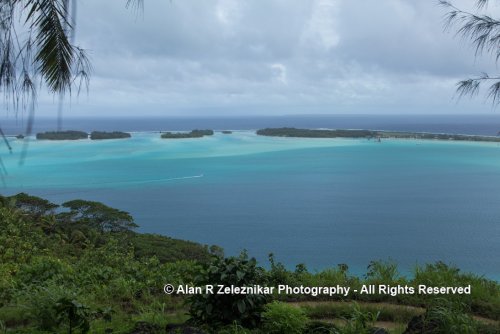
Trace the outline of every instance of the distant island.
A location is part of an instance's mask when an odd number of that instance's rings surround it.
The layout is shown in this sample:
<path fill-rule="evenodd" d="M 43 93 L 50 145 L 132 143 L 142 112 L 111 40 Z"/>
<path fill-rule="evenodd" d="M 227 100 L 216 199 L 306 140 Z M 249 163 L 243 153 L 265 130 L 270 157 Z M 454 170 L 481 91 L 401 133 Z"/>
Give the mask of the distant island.
<path fill-rule="evenodd" d="M 168 132 L 162 133 L 161 138 L 166 139 L 176 139 L 195 138 L 200 138 L 204 136 L 210 136 L 214 134 L 214 130 L 200 130 L 196 129 L 189 132 Z"/>
<path fill-rule="evenodd" d="M 223 130 L 222 132 L 221 130 L 222 134 L 232 134 L 232 131 L 227 130 Z"/>
<path fill-rule="evenodd" d="M 448 134 L 441 134 L 414 132 L 388 131 L 358 130 L 336 129 L 337 130 L 311 129 L 285 128 L 268 128 L 257 130 L 257 135 L 267 136 L 286 137 L 315 138 L 357 138 L 378 139 L 385 138 L 408 139 L 424 139 L 445 140 L 468 141 L 500 142 L 500 138 L 491 136 L 468 135 Z"/>
<path fill-rule="evenodd" d="M 67 131 L 50 131 L 36 134 L 36 138 L 39 140 L 74 140 L 89 139 L 89 133 L 82 131 L 78 131 L 71 130 Z M 132 136 L 128 133 L 116 131 L 111 132 L 97 131 L 92 131 L 90 135 L 90 139 L 93 140 L 116 139 L 129 138 Z"/>
<path fill-rule="evenodd" d="M 130 133 L 115 131 L 111 132 L 93 131 L 90 135 L 90 139 L 93 140 L 115 139 L 131 138 L 129 137 L 131 137 Z"/>
<path fill-rule="evenodd" d="M 52 131 L 41 133 L 36 134 L 36 139 L 41 140 L 71 140 L 88 139 L 88 134 L 87 132 L 79 131 L 75 131 L 69 130 L 71 131 Z"/>

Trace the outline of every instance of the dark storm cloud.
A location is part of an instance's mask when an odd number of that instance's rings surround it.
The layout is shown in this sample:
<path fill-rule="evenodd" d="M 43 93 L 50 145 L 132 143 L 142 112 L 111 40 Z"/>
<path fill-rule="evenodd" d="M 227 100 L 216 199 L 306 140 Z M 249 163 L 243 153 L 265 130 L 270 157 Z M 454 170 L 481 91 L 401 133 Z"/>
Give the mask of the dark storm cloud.
<path fill-rule="evenodd" d="M 250 111 L 259 114 L 325 112 L 377 113 L 428 112 L 441 113 L 491 111 L 490 107 L 479 100 L 456 103 L 452 100 L 456 80 L 484 71 L 496 71 L 494 63 L 486 57 L 474 60 L 474 52 L 451 32 L 443 32 L 442 18 L 445 11 L 433 0 L 367 0 L 362 2 L 342 0 L 286 1 L 196 0 L 144 0 L 144 11 L 138 13 L 125 8 L 125 1 L 108 1 L 86 0 L 78 2 L 77 42 L 90 52 L 95 70 L 92 78 L 89 96 L 72 103 L 72 113 L 81 115 L 141 113 L 163 115 L 201 114 L 206 107 L 213 114 L 236 114 Z M 52 98 L 41 101 L 42 113 L 50 114 Z M 459 0 L 456 5 L 470 7 L 470 1 Z M 492 7 L 489 11 L 498 12 L 498 8 Z"/>

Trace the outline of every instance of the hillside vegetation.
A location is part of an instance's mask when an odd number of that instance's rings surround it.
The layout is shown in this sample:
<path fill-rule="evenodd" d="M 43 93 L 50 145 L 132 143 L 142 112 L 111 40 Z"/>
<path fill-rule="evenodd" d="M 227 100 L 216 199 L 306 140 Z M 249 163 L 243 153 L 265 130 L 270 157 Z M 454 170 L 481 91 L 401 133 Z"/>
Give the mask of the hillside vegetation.
<path fill-rule="evenodd" d="M 500 288 L 498 283 L 460 270 L 440 262 L 415 268 L 413 277 L 404 277 L 399 274 L 395 263 L 384 261 L 371 262 L 363 278 L 351 275 L 346 264 L 312 273 L 302 264 L 289 271 L 270 254 L 270 267 L 266 270 L 244 252 L 236 257 L 224 256 L 222 249 L 215 246 L 209 247 L 157 235 L 135 233 L 137 226 L 129 213 L 93 201 L 75 200 L 58 205 L 44 199 L 22 193 L 12 197 L 0 197 L 0 333 L 371 333 L 390 322 L 390 333 L 498 333 L 500 316 Z M 430 286 L 472 286 L 471 295 L 427 295 L 411 294 L 387 295 L 351 293 L 347 296 L 335 295 L 272 294 L 268 295 L 166 294 L 163 287 L 168 283 L 177 286 L 203 287 L 207 284 L 243 286 L 259 285 L 273 287 L 280 285 L 315 287 L 348 286 L 359 291 L 363 285 L 417 286 L 423 284 Z M 388 333 L 379 329 L 377 333 Z"/>

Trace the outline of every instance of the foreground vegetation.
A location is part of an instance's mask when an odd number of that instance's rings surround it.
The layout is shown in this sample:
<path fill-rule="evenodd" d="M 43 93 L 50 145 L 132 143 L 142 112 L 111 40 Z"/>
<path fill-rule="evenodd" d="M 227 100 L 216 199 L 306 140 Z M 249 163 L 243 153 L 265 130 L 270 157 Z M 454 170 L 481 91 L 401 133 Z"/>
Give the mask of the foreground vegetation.
<path fill-rule="evenodd" d="M 359 130 L 344 130 L 346 129 L 328 130 L 302 129 L 292 128 L 267 128 L 265 129 L 261 129 L 256 132 L 259 135 L 267 136 L 288 137 L 317 138 L 386 138 L 409 139 L 421 139 L 444 140 L 469 141 L 500 142 L 500 138 L 496 137 L 472 135 L 444 134 L 413 132 L 389 131 Z"/>
<path fill-rule="evenodd" d="M 0 333 L 285 333 L 375 333 L 388 333 L 376 327 L 386 327 L 393 333 L 499 333 L 500 307 L 500 287 L 498 283 L 472 274 L 462 273 L 458 269 L 440 262 L 415 268 L 412 278 L 399 275 L 396 264 L 382 261 L 372 262 L 363 278 L 351 275 L 346 264 L 316 272 L 310 272 L 305 265 L 298 265 L 295 270 L 288 270 L 270 254 L 270 268 L 264 269 L 245 253 L 235 257 L 226 257 L 218 246 L 209 247 L 156 235 L 140 234 L 133 231 L 137 226 L 129 214 L 98 202 L 75 200 L 58 205 L 43 199 L 25 194 L 0 198 Z M 167 284 L 198 287 L 208 284 L 251 286 L 258 284 L 271 287 L 286 284 L 290 286 L 348 286 L 359 291 L 363 285 L 417 286 L 421 284 L 437 286 L 472 286 L 471 295 L 434 295 L 408 294 L 390 295 L 351 293 L 347 295 L 319 296 L 284 294 L 268 294 L 229 295 L 199 294 L 195 295 L 165 294 L 163 287 Z"/>

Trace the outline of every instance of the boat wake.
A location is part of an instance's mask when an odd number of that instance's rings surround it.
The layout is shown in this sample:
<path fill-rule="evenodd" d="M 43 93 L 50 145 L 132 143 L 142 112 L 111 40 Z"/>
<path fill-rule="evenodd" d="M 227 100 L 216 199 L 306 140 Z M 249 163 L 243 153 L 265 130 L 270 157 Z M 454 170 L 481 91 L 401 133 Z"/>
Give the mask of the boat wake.
<path fill-rule="evenodd" d="M 107 186 L 112 185 L 117 186 L 122 185 L 141 184 L 154 183 L 158 183 L 179 180 L 192 179 L 205 177 L 203 173 L 198 175 L 186 176 L 180 177 L 164 178 L 145 180 L 114 181 L 102 182 L 96 182 L 77 184 L 73 184 L 69 185 L 65 184 L 64 187 L 73 187 L 77 188 L 79 187 L 83 187 L 82 189 L 58 192 L 51 192 L 42 194 L 43 196 L 60 195 L 64 194 L 81 193 L 97 191 L 102 187 L 93 187 L 96 186 Z M 91 186 L 91 188 L 88 187 Z"/>

